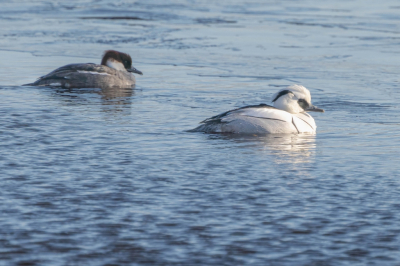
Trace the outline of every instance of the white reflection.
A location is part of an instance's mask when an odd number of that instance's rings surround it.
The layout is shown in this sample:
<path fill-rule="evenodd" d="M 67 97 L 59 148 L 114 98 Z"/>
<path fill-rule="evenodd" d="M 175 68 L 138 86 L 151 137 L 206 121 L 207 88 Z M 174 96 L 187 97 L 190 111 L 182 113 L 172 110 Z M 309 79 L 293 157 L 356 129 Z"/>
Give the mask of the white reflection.
<path fill-rule="evenodd" d="M 274 162 L 280 164 L 280 163 L 301 164 L 308 163 L 313 161 L 316 147 L 316 134 L 268 134 L 260 136 L 258 135 L 236 135 L 232 134 L 230 135 L 220 135 L 220 138 L 231 140 L 245 148 L 255 148 L 260 151 L 266 152 L 270 154 Z M 217 136 L 214 134 L 213 138 Z"/>

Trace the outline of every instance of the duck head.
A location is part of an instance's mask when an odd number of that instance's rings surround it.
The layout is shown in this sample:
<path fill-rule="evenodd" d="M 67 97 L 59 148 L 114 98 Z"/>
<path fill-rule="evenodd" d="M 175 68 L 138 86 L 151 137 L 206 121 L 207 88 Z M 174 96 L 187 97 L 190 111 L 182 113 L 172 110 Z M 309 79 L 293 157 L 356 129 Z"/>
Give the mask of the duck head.
<path fill-rule="evenodd" d="M 132 66 L 132 60 L 129 54 L 124 53 L 113 50 L 107 50 L 106 52 L 105 50 L 101 63 L 101 65 L 107 66 L 114 69 L 121 71 L 126 71 L 143 75 L 143 73 Z"/>
<path fill-rule="evenodd" d="M 309 90 L 304 87 L 305 86 L 295 84 L 290 86 L 285 89 L 281 90 L 273 95 L 272 98 L 273 106 L 277 108 L 288 112 L 294 114 L 302 112 L 314 111 L 317 112 L 324 112 L 324 110 L 316 107 L 311 104 L 311 96 Z"/>

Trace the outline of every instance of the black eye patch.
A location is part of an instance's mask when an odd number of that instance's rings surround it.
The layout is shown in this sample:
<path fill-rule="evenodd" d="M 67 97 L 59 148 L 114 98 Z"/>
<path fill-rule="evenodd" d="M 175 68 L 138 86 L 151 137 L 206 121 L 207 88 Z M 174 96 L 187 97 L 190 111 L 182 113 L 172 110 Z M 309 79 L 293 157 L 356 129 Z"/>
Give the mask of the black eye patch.
<path fill-rule="evenodd" d="M 280 97 L 289 93 L 292 93 L 293 95 L 293 92 L 289 90 L 283 90 L 279 92 L 272 102 L 275 102 Z"/>
<path fill-rule="evenodd" d="M 300 99 L 299 98 L 298 103 L 304 110 L 308 109 L 310 105 L 309 104 L 306 100 L 302 99 Z"/>

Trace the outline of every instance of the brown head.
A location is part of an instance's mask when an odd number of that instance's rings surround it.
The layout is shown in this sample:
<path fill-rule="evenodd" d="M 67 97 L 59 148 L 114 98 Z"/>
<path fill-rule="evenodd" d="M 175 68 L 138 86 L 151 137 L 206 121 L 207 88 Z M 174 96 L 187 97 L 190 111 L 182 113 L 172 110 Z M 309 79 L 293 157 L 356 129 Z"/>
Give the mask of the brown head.
<path fill-rule="evenodd" d="M 106 52 L 105 50 L 101 63 L 101 65 L 107 66 L 113 68 L 117 70 L 124 70 L 130 72 L 136 73 L 142 75 L 143 73 L 132 66 L 132 60 L 129 54 L 124 53 L 113 50 L 107 50 Z"/>

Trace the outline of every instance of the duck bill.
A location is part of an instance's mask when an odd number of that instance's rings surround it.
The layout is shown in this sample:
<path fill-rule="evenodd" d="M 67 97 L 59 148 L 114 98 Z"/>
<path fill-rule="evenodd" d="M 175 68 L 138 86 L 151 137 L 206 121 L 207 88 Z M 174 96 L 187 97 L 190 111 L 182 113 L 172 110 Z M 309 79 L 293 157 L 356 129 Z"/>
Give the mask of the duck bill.
<path fill-rule="evenodd" d="M 140 75 L 143 75 L 143 73 L 135 68 L 134 67 L 130 67 L 132 68 L 126 70 L 129 72 L 136 73 Z"/>
<path fill-rule="evenodd" d="M 310 106 L 310 107 L 305 110 L 305 111 L 310 112 L 308 111 L 317 112 L 325 112 L 324 109 L 319 108 L 315 106 Z"/>

